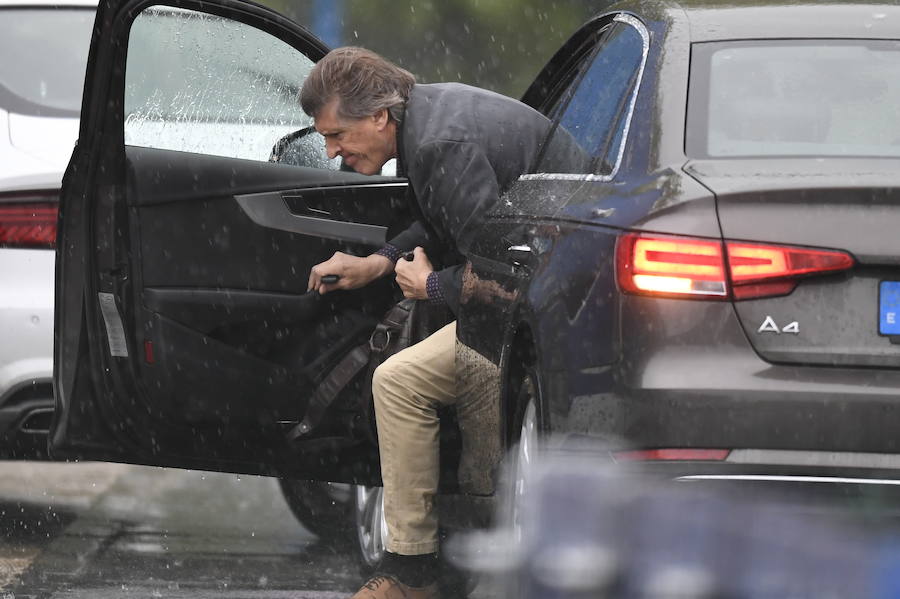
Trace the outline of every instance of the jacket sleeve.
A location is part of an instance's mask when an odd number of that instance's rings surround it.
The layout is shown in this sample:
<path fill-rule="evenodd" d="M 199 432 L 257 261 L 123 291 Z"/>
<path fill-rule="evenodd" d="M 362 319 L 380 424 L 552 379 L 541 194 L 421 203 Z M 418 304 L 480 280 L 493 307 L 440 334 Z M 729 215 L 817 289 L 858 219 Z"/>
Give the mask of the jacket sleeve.
<path fill-rule="evenodd" d="M 458 252 L 465 256 L 486 213 L 499 197 L 499 187 L 495 172 L 481 146 L 471 143 L 448 140 L 438 140 L 421 145 L 409 168 L 410 179 L 424 213 L 431 222 L 440 223 L 445 235 L 452 239 Z M 444 269 L 437 274 L 445 301 L 455 314 L 458 310 L 462 285 L 463 265 L 455 265 Z"/>
<path fill-rule="evenodd" d="M 432 253 L 438 241 L 427 225 L 420 220 L 416 220 L 407 228 L 388 241 L 389 244 L 395 247 L 402 252 L 412 251 L 417 246 L 423 247 L 429 255 Z"/>

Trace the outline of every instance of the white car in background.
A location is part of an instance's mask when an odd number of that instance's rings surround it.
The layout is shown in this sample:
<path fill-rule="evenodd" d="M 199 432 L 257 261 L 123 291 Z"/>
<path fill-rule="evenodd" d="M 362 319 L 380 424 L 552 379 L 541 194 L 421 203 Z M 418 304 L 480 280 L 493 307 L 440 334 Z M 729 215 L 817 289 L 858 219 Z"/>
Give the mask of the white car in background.
<path fill-rule="evenodd" d="M 77 138 L 85 70 L 97 0 L 29 1 L 0 0 L 0 81 L 0 457 L 37 458 L 46 455 L 46 437 L 53 411 L 52 376 L 55 244 L 58 197 L 62 177 Z"/>

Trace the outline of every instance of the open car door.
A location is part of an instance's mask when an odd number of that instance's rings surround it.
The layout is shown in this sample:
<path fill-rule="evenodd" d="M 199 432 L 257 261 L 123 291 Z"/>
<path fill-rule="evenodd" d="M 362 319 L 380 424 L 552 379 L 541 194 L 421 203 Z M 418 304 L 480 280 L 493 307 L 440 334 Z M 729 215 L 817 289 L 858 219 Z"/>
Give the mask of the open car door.
<path fill-rule="evenodd" d="M 323 297 L 305 293 L 309 269 L 339 250 L 364 255 L 383 244 L 389 226 L 404 226 L 406 182 L 401 179 L 352 173 L 326 158 L 323 141 L 299 107 L 298 93 L 308 72 L 328 49 L 305 30 L 269 9 L 236 0 L 166 0 L 165 6 L 146 0 L 104 0 L 100 5 L 90 53 L 79 141 L 63 183 L 58 251 L 55 367 L 56 413 L 49 446 L 56 457 L 187 467 L 378 484 L 377 449 L 352 432 L 352 417 L 337 422 L 299 448 L 286 444 L 285 431 L 302 419 L 315 383 L 353 346 L 362 342 L 396 297 L 396 287 L 387 279 L 359 293 L 336 292 Z M 359 408 L 350 398 L 345 407 L 350 416 Z"/>

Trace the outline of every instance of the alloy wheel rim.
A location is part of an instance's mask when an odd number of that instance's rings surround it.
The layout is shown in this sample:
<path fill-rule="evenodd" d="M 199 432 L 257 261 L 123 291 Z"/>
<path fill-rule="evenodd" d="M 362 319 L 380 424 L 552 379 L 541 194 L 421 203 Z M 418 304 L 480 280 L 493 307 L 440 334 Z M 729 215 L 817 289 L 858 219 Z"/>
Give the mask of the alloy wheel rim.
<path fill-rule="evenodd" d="M 515 482 L 516 486 L 515 493 L 517 502 L 524 498 L 526 491 L 526 484 L 527 472 L 530 468 L 533 462 L 534 456 L 534 452 L 537 442 L 536 409 L 533 400 L 530 400 L 527 405 L 523 419 L 518 448 L 516 464 L 516 478 Z"/>
<path fill-rule="evenodd" d="M 384 501 L 383 487 L 372 487 L 360 485 L 356 487 L 356 523 L 360 553 L 364 562 L 368 567 L 373 568 L 379 564 L 384 554 L 385 548 L 385 542 L 388 534 L 383 505 Z"/>
<path fill-rule="evenodd" d="M 528 490 L 528 474 L 532 466 L 537 448 L 538 440 L 537 412 L 530 380 L 526 381 L 527 389 L 523 389 L 527 394 L 526 398 L 527 402 L 522 421 L 521 431 L 516 449 L 514 471 L 514 484 L 511 511 L 511 522 L 516 543 L 522 541 L 522 509 Z"/>

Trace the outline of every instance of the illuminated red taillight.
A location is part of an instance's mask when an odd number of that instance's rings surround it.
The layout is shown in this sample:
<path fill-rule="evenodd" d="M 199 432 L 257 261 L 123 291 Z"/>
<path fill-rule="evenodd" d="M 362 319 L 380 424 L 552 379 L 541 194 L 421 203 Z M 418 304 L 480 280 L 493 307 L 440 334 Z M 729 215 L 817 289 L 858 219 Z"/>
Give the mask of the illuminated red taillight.
<path fill-rule="evenodd" d="M 672 448 L 668 449 L 654 449 L 623 451 L 614 453 L 616 461 L 675 461 L 679 460 L 690 461 L 724 461 L 728 456 L 731 450 L 725 449 L 702 449 L 680 448 Z"/>
<path fill-rule="evenodd" d="M 795 288 L 799 279 L 805 276 L 831 273 L 851 269 L 855 260 L 848 254 L 842 251 L 814 249 L 730 241 L 726 242 L 731 280 L 735 299 L 743 299 L 788 294 Z"/>
<path fill-rule="evenodd" d="M 853 257 L 842 251 L 813 249 L 767 244 L 650 235 L 631 233 L 619 238 L 616 250 L 617 279 L 621 290 L 627 293 L 701 299 L 727 299 L 730 292 L 736 300 L 782 295 L 792 292 L 801 277 L 835 272 L 851 268 L 854 264 Z"/>
<path fill-rule="evenodd" d="M 0 247 L 29 248 L 55 248 L 57 229 L 58 203 L 51 201 L 21 202 L 4 202 L 0 201 L 0 243 Z"/>
<path fill-rule="evenodd" d="M 640 294 L 688 295 L 725 297 L 727 293 L 726 278 L 722 256 L 722 244 L 718 241 L 654 237 L 629 234 L 619 238 L 617 249 L 617 275 L 622 291 Z"/>

